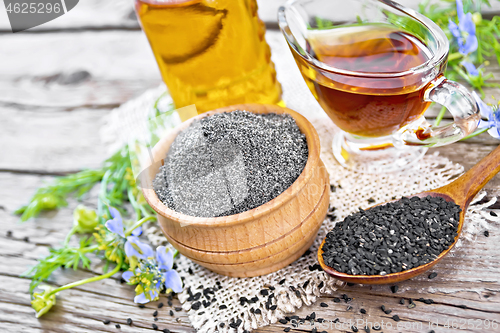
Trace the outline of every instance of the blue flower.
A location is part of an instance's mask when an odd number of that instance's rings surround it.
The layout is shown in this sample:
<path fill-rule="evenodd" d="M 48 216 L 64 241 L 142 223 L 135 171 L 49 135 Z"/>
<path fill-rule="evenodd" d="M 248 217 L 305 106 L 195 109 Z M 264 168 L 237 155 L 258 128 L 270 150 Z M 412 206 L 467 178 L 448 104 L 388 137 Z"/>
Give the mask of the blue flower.
<path fill-rule="evenodd" d="M 476 35 L 476 28 L 471 13 L 464 13 L 462 0 L 456 0 L 457 14 L 459 23 L 457 24 L 450 19 L 448 27 L 450 31 L 453 36 L 457 41 L 459 48 L 459 52 L 463 55 L 467 55 L 477 50 L 478 46 L 478 41 Z"/>
<path fill-rule="evenodd" d="M 145 259 L 152 257 L 154 257 L 154 252 L 152 248 L 148 245 L 141 242 L 138 237 L 142 232 L 142 228 L 138 227 L 131 232 L 132 235 L 126 237 L 125 232 L 126 232 L 121 215 L 118 210 L 113 207 L 109 207 L 109 211 L 111 215 L 112 219 L 107 221 L 105 225 L 110 231 L 126 240 L 124 247 L 125 252 L 128 258 Z"/>
<path fill-rule="evenodd" d="M 480 124 L 479 122 L 478 128 L 484 129 L 485 128 L 489 128 L 488 133 L 493 137 L 500 140 L 500 112 L 497 110 L 493 110 L 490 106 L 483 102 L 479 96 L 473 91 L 473 95 L 478 105 L 482 117 L 488 119 L 485 121 L 481 119 Z"/>
<path fill-rule="evenodd" d="M 172 269 L 173 265 L 173 253 L 164 246 L 159 246 L 156 251 L 155 259 L 149 258 L 146 260 L 141 260 L 138 264 L 137 268 L 127 271 L 122 274 L 123 279 L 132 285 L 137 285 L 135 289 L 136 295 L 133 302 L 143 304 L 158 299 L 160 291 L 169 289 L 177 293 L 182 291 L 182 281 L 178 273 Z"/>
<path fill-rule="evenodd" d="M 461 62 L 462 66 L 466 69 L 469 75 L 473 76 L 477 76 L 479 75 L 479 71 L 478 70 L 472 63 L 464 60 L 464 61 Z"/>

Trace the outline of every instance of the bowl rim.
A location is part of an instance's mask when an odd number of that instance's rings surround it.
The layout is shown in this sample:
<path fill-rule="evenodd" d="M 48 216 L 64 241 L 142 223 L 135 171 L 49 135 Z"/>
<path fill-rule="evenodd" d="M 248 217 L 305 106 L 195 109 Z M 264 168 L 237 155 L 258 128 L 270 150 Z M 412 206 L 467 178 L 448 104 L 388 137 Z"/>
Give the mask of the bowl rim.
<path fill-rule="evenodd" d="M 186 121 L 179 125 L 171 132 L 160 139 L 153 149 L 153 157 L 155 160 L 161 149 L 161 144 L 170 139 L 175 138 L 178 134 L 189 126 L 195 121 L 214 114 L 242 110 L 254 113 L 276 113 L 281 114 L 285 113 L 291 115 L 295 120 L 301 132 L 305 135 L 308 148 L 308 158 L 305 166 L 298 178 L 283 192 L 278 196 L 262 205 L 247 211 L 232 215 L 219 217 L 199 217 L 191 216 L 172 210 L 160 201 L 152 186 L 143 186 L 142 191 L 145 199 L 157 214 L 181 224 L 185 226 L 210 227 L 228 227 L 254 220 L 269 214 L 285 204 L 298 194 L 309 181 L 312 177 L 318 164 L 320 157 L 320 142 L 318 134 L 312 124 L 303 116 L 297 112 L 285 107 L 275 105 L 251 103 L 252 104 L 238 104 L 217 109 L 203 113 Z M 159 163 L 154 163 L 142 173 L 141 182 L 148 184 L 154 180 L 149 177 L 149 168 L 159 166 Z M 164 157 L 157 160 L 163 162 Z"/>

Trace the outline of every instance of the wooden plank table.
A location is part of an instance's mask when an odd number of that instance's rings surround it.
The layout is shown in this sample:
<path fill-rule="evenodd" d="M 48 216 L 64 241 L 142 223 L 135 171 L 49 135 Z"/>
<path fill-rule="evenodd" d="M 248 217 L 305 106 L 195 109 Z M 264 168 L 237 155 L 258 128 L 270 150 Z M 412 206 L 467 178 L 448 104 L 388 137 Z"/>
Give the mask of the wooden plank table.
<path fill-rule="evenodd" d="M 107 155 L 107 148 L 100 143 L 99 129 L 104 117 L 115 107 L 159 84 L 160 78 L 153 56 L 132 12 L 132 0 L 108 1 L 86 0 L 65 16 L 25 33 L 11 34 L 4 10 L 0 9 L 0 106 L 0 261 L 0 332 L 116 332 L 114 325 L 103 325 L 101 320 L 108 319 L 121 324 L 122 332 L 152 332 L 152 313 L 157 301 L 140 310 L 132 301 L 134 293 L 132 286 L 120 285 L 119 276 L 60 293 L 55 308 L 41 319 L 35 319 L 28 292 L 29 279 L 18 277 L 41 256 L 46 255 L 50 246 L 58 246 L 71 227 L 73 209 L 77 203 L 71 200 L 69 207 L 56 212 L 48 212 L 22 225 L 12 212 L 27 201 L 36 188 L 58 175 L 98 166 Z M 500 331 L 484 328 L 484 319 L 500 321 L 500 250 L 497 245 L 500 241 L 500 225 L 493 222 L 489 238 L 480 235 L 476 241 L 456 250 L 454 256 L 446 258 L 435 268 L 439 275 L 433 280 L 421 277 L 400 284 L 398 293 L 393 294 L 387 286 L 348 286 L 331 296 L 320 298 L 314 305 L 300 309 L 296 314 L 303 318 L 315 310 L 317 316 L 330 320 L 338 318 L 341 323 L 362 318 L 371 322 L 387 322 L 393 314 L 399 314 L 403 328 L 384 331 L 389 332 L 429 332 L 428 323 L 438 321 L 440 325 L 436 332 L 465 332 Z M 468 169 L 495 147 L 499 142 L 485 135 L 435 150 Z M 169 306 L 159 309 L 159 326 L 177 332 L 194 332 L 185 313 L 181 311 L 170 317 Z M 58 271 L 50 281 L 54 286 L 99 274 L 102 268 L 98 265 L 88 270 Z M 283 1 L 260 1 L 260 14 L 270 27 L 275 26 L 276 7 Z M 433 298 L 434 304 L 428 305 L 418 302 L 416 308 L 410 309 L 398 303 L 401 298 Z M 500 177 L 496 176 L 486 187 L 489 197 L 500 196 Z M 463 330 L 443 327 L 447 320 L 461 325 L 461 320 L 475 320 L 471 329 L 467 322 Z M 351 311 L 346 310 L 347 304 L 331 301 L 344 293 L 353 298 Z M 278 323 L 262 328 L 258 332 L 281 331 L 287 326 Z M 91 194 L 84 202 L 90 206 L 95 206 L 95 194 Z M 394 311 L 390 315 L 384 314 L 379 308 L 383 304 Z M 328 332 L 351 331 L 344 325 L 342 329 L 328 328 Z M 133 327 L 126 326 L 126 320 L 129 316 L 135 322 Z M 500 67 L 491 69 L 499 78 Z M 488 94 L 498 96 L 498 90 L 489 90 Z M 304 326 L 291 331 L 308 331 Z M 320 302 L 328 303 L 328 308 L 320 307 Z M 367 315 L 360 314 L 360 308 L 366 309 Z M 174 307 L 180 303 L 174 299 Z"/>

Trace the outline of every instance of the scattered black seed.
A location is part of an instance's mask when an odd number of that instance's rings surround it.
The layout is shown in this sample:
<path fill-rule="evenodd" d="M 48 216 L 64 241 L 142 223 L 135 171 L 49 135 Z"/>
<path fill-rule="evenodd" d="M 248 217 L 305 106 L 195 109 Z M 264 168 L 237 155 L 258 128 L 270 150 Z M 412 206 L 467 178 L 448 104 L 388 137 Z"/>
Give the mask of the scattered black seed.
<path fill-rule="evenodd" d="M 327 304 L 323 302 L 321 302 L 320 305 L 322 307 L 328 307 L 328 304 Z"/>
<path fill-rule="evenodd" d="M 8 237 L 12 237 L 12 233 L 13 235 L 12 231 L 8 230 L 6 233 L 7 238 Z"/>
<path fill-rule="evenodd" d="M 320 323 L 322 323 L 326 320 L 322 318 L 321 318 L 317 318 L 316 321 Z"/>
<path fill-rule="evenodd" d="M 29 236 L 28 238 L 27 236 L 23 238 L 24 241 L 28 243 L 29 241 Z"/>
<path fill-rule="evenodd" d="M 423 303 L 428 304 L 432 304 L 435 302 L 431 299 L 427 299 L 423 301 L 425 302 Z"/>
<path fill-rule="evenodd" d="M 277 305 L 272 305 L 271 307 L 270 305 L 270 310 L 274 311 L 275 310 L 277 309 Z"/>
<path fill-rule="evenodd" d="M 202 311 L 198 313 L 198 315 L 202 315 L 206 312 Z"/>
<path fill-rule="evenodd" d="M 392 318 L 394 321 L 399 322 L 400 320 L 399 316 L 398 315 L 394 315 Z"/>
<path fill-rule="evenodd" d="M 326 331 L 321 331 L 321 333 L 329 333 Z"/>
<path fill-rule="evenodd" d="M 315 326 L 311 331 L 311 333 L 317 333 L 317 329 Z"/>
<path fill-rule="evenodd" d="M 260 292 L 261 295 L 266 296 L 269 294 L 268 290 L 266 289 L 262 289 Z"/>
<path fill-rule="evenodd" d="M 286 332 L 288 332 L 292 329 L 290 327 L 286 327 L 283 331 Z"/>
<path fill-rule="evenodd" d="M 227 306 L 223 304 L 219 306 L 219 310 L 227 309 Z"/>
<path fill-rule="evenodd" d="M 194 274 L 192 269 L 190 266 L 188 269 L 188 273 L 191 275 L 193 275 Z"/>
<path fill-rule="evenodd" d="M 107 319 L 103 321 L 103 324 L 108 325 L 110 322 L 111 321 Z"/>
<path fill-rule="evenodd" d="M 220 323 L 219 326 L 222 328 L 224 328 L 225 324 L 224 323 Z"/>
<path fill-rule="evenodd" d="M 348 281 L 347 286 L 353 286 L 356 284 L 354 283 L 349 282 Z"/>
<path fill-rule="evenodd" d="M 497 214 L 495 212 L 491 211 L 490 210 L 490 215 L 496 217 L 497 217 Z"/>
<path fill-rule="evenodd" d="M 415 308 L 416 306 L 416 304 L 412 302 L 410 302 L 408 306 L 409 309 Z"/>
<path fill-rule="evenodd" d="M 169 314 L 170 316 L 174 316 L 174 312 L 171 310 L 169 310 Z"/>
<path fill-rule="evenodd" d="M 352 306 L 347 306 L 346 311 L 350 311 L 352 308 Z"/>
<path fill-rule="evenodd" d="M 194 303 L 191 305 L 191 308 L 195 310 L 195 311 L 199 309 L 201 305 L 201 301 L 200 303 L 199 301 Z"/>
<path fill-rule="evenodd" d="M 339 303 L 340 301 L 340 299 L 336 297 L 334 299 L 333 297 L 333 301 L 336 303 Z"/>
<path fill-rule="evenodd" d="M 434 332 L 436 331 L 432 330 L 428 333 L 436 333 Z"/>
<path fill-rule="evenodd" d="M 140 303 L 138 307 L 141 308 L 145 308 L 145 305 L 141 304 Z"/>
<path fill-rule="evenodd" d="M 391 286 L 391 289 L 392 293 L 396 293 L 397 292 L 399 288 L 398 285 L 395 285 Z"/>
<path fill-rule="evenodd" d="M 154 321 L 158 321 L 158 318 L 156 317 L 155 316 Z"/>
<path fill-rule="evenodd" d="M 367 326 L 366 325 L 364 329 L 366 333 L 370 333 L 371 329 L 370 331 L 370 328 Z"/>
<path fill-rule="evenodd" d="M 301 296 L 301 294 L 299 290 L 295 290 L 295 294 L 299 299 Z"/>
<path fill-rule="evenodd" d="M 372 330 L 379 331 L 381 330 L 381 326 L 377 326 L 375 324 L 372 328 L 374 329 Z"/>
<path fill-rule="evenodd" d="M 181 311 L 182 311 L 182 307 L 175 307 L 174 310 L 178 312 Z"/>
<path fill-rule="evenodd" d="M 351 328 L 353 332 L 357 333 L 358 331 L 357 327 L 356 326 L 352 326 Z"/>
<path fill-rule="evenodd" d="M 269 286 L 269 289 L 272 291 L 276 290 L 275 289 L 275 287 L 271 286 Z"/>
<path fill-rule="evenodd" d="M 366 310 L 362 308 L 361 310 L 360 308 L 360 313 L 365 314 L 366 314 Z"/>
<path fill-rule="evenodd" d="M 279 319 L 279 322 L 282 324 L 287 324 L 288 321 L 285 319 Z"/>
<path fill-rule="evenodd" d="M 336 323 L 340 321 L 340 320 L 341 319 L 337 318 L 332 322 L 335 323 Z"/>
<path fill-rule="evenodd" d="M 289 187 L 301 173 L 307 162 L 308 148 L 305 136 L 300 130 L 293 117 L 287 114 L 278 114 L 274 113 L 260 114 L 240 110 L 214 114 L 195 121 L 175 138 L 165 160 L 165 165 L 161 167 L 153 183 L 154 189 L 161 201 L 171 209 L 192 216 L 209 217 L 233 215 L 260 206 L 276 197 Z M 222 188 L 219 182 L 214 182 L 212 177 L 206 177 L 208 170 L 218 170 L 223 168 L 230 174 L 243 173 L 236 182 L 246 181 L 248 191 L 243 199 L 226 210 L 221 210 L 220 200 L 230 199 L 228 192 L 235 183 L 235 179 Z M 202 132 L 207 136 L 201 141 L 196 139 Z M 196 186 L 192 183 L 193 178 L 197 180 Z M 190 186 L 181 186 L 187 182 Z M 240 160 L 237 156 L 244 156 Z M 266 166 L 264 173 L 262 166 Z"/>
<path fill-rule="evenodd" d="M 316 317 L 316 313 L 314 312 L 312 312 L 310 316 L 309 315 L 310 319 L 313 319 L 313 321 Z"/>
<path fill-rule="evenodd" d="M 133 321 L 131 318 L 127 318 L 127 323 L 128 325 L 132 325 Z"/>
<path fill-rule="evenodd" d="M 340 272 L 355 275 L 384 275 L 403 271 L 423 265 L 432 261 L 452 244 L 456 237 L 461 208 L 453 202 L 447 202 L 442 198 L 429 196 L 422 198 L 415 197 L 409 198 L 403 198 L 397 201 L 380 206 L 376 206 L 368 210 L 362 210 L 347 217 L 336 225 L 327 235 L 323 249 L 323 257 L 325 264 Z"/>
<path fill-rule="evenodd" d="M 430 279 L 434 279 L 438 274 L 439 273 L 433 272 L 427 277 Z"/>
<path fill-rule="evenodd" d="M 158 330 L 158 326 L 157 325 L 153 323 L 152 326 L 152 327 L 154 330 Z"/>
<path fill-rule="evenodd" d="M 162 308 L 164 305 L 161 301 L 158 305 L 158 308 Z"/>
<path fill-rule="evenodd" d="M 385 310 L 384 312 L 385 314 L 389 314 L 392 313 L 392 310 Z"/>
<path fill-rule="evenodd" d="M 490 235 L 488 230 L 485 230 L 484 232 L 484 236 L 486 237 L 490 237 L 488 236 Z"/>
<path fill-rule="evenodd" d="M 163 333 L 171 333 L 169 329 L 163 329 Z"/>
<path fill-rule="evenodd" d="M 155 318 L 158 314 L 158 312 L 156 309 L 153 313 L 153 315 Z"/>
<path fill-rule="evenodd" d="M 404 298 L 401 298 L 399 302 L 402 306 L 403 304 L 404 306 L 405 302 Z"/>
<path fill-rule="evenodd" d="M 318 289 L 320 289 L 324 286 L 324 282 L 322 281 L 321 281 L 318 286 Z"/>
<path fill-rule="evenodd" d="M 385 305 L 383 305 L 380 307 L 383 312 L 385 312 L 386 308 Z"/>
<path fill-rule="evenodd" d="M 278 284 L 282 285 L 286 280 L 287 279 L 283 279 L 279 281 Z"/>
<path fill-rule="evenodd" d="M 458 307 L 463 309 L 467 309 L 467 306 L 465 305 L 458 305 Z"/>
<path fill-rule="evenodd" d="M 115 327 L 118 329 L 122 328 L 121 327 L 121 325 L 119 324 L 115 324 Z"/>
<path fill-rule="evenodd" d="M 371 198 L 370 197 L 367 201 L 369 202 L 367 203 L 374 203 L 375 201 L 375 199 Z"/>
<path fill-rule="evenodd" d="M 261 314 L 261 310 L 260 309 L 256 309 L 255 312 L 255 314 Z"/>
<path fill-rule="evenodd" d="M 306 289 L 310 282 L 310 280 L 308 280 L 305 282 L 304 283 L 302 287 L 304 289 Z"/>

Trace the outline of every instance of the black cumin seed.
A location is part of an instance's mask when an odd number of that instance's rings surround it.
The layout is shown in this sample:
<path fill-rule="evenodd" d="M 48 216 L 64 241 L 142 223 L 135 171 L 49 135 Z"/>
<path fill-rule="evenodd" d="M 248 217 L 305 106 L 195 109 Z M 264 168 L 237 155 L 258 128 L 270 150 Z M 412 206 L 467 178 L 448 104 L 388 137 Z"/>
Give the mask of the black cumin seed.
<path fill-rule="evenodd" d="M 336 303 L 339 303 L 340 301 L 340 299 L 336 297 L 334 299 L 333 297 L 333 301 Z"/>
<path fill-rule="evenodd" d="M 352 306 L 347 306 L 346 311 L 350 311 L 352 308 Z"/>
<path fill-rule="evenodd" d="M 175 307 L 174 310 L 178 312 L 182 310 L 182 307 Z"/>
<path fill-rule="evenodd" d="M 491 211 L 490 210 L 490 215 L 496 217 L 497 217 L 497 214 L 495 212 Z"/>
<path fill-rule="evenodd" d="M 371 329 L 370 331 L 370 328 L 367 326 L 366 325 L 364 329 L 366 333 L 370 333 Z"/>
<path fill-rule="evenodd" d="M 399 288 L 398 285 L 393 285 L 395 286 L 391 286 L 391 289 L 392 293 L 396 293 L 397 292 Z"/>
<path fill-rule="evenodd" d="M 385 314 L 389 314 L 393 311 L 391 310 L 385 310 L 384 312 Z"/>
<path fill-rule="evenodd" d="M 433 272 L 427 277 L 430 279 L 434 279 L 438 274 L 439 273 Z"/>
<path fill-rule="evenodd" d="M 158 305 L 158 308 L 162 308 L 164 305 L 161 301 Z"/>
<path fill-rule="evenodd" d="M 268 288 L 272 291 L 276 290 L 275 289 L 275 287 L 271 286 Z"/>
<path fill-rule="evenodd" d="M 292 329 L 290 327 L 286 327 L 283 331 L 286 332 L 288 332 Z"/>
<path fill-rule="evenodd" d="M 128 325 L 132 325 L 133 322 L 131 318 L 127 318 L 127 323 Z"/>
<path fill-rule="evenodd" d="M 279 322 L 282 324 L 287 324 L 288 321 L 285 319 L 279 319 Z"/>
<path fill-rule="evenodd" d="M 155 310 L 153 313 L 153 315 L 155 318 L 158 314 L 158 311 Z"/>
<path fill-rule="evenodd" d="M 374 203 L 375 201 L 375 199 L 371 198 L 370 197 L 367 201 L 369 202 L 367 203 Z"/>
<path fill-rule="evenodd" d="M 310 316 L 310 318 L 314 320 L 316 317 L 316 313 L 314 312 L 312 312 Z"/>
<path fill-rule="evenodd" d="M 310 280 L 308 280 L 305 282 L 304 283 L 302 287 L 304 289 L 306 289 L 310 282 Z"/>
<path fill-rule="evenodd" d="M 485 230 L 484 232 L 484 236 L 486 237 L 490 237 L 488 236 L 490 235 L 488 230 Z"/>
<path fill-rule="evenodd" d="M 360 309 L 360 313 L 365 314 L 366 314 L 366 310 L 362 308 Z"/>
<path fill-rule="evenodd" d="M 260 292 L 261 295 L 266 296 L 269 294 L 268 290 L 266 289 L 262 289 Z"/>
<path fill-rule="evenodd" d="M 317 333 L 317 329 L 315 326 L 311 331 L 311 333 Z"/>
<path fill-rule="evenodd" d="M 269 309 L 273 311 L 277 309 L 277 305 L 273 305 L 270 307 L 271 308 Z"/>
<path fill-rule="evenodd" d="M 352 326 L 351 328 L 353 332 L 357 333 L 358 331 L 357 327 L 356 326 Z"/>
<path fill-rule="evenodd" d="M 155 316 L 154 321 L 158 321 L 158 318 L 156 317 Z"/>
<path fill-rule="evenodd" d="M 6 236 L 8 237 L 12 237 L 12 233 L 13 234 L 11 230 L 9 230 L 6 232 Z"/>
<path fill-rule="evenodd" d="M 158 326 L 157 325 L 153 323 L 152 326 L 152 327 L 154 330 L 158 330 Z"/>
<path fill-rule="evenodd" d="M 463 309 L 467 309 L 467 306 L 465 305 L 458 305 L 458 307 Z"/>
<path fill-rule="evenodd" d="M 332 322 L 335 323 L 336 323 L 340 321 L 340 320 L 341 319 L 337 318 Z"/>
<path fill-rule="evenodd" d="M 401 321 L 400 320 L 399 316 L 398 315 L 394 315 L 393 317 L 392 315 L 392 319 L 397 322 Z"/>
<path fill-rule="evenodd" d="M 431 299 L 427 299 L 423 301 L 425 302 L 423 303 L 428 304 L 432 304 L 435 302 Z"/>
<path fill-rule="evenodd" d="M 328 304 L 327 304 L 323 302 L 321 302 L 320 305 L 322 307 L 328 307 Z"/>
<path fill-rule="evenodd" d="M 115 327 L 118 329 L 122 328 L 121 327 L 121 325 L 119 324 L 115 324 Z"/>
<path fill-rule="evenodd" d="M 222 328 L 224 328 L 225 324 L 224 323 L 220 323 L 219 326 Z"/>
<path fill-rule="evenodd" d="M 138 307 L 141 308 L 145 308 L 145 305 L 141 304 L 140 303 Z"/>
<path fill-rule="evenodd" d="M 103 321 L 103 324 L 108 325 L 110 322 L 111 321 L 107 319 Z"/>
<path fill-rule="evenodd" d="M 172 306 L 173 304 L 171 300 L 168 300 L 167 303 L 169 306 Z"/>
<path fill-rule="evenodd" d="M 318 289 L 320 289 L 324 286 L 324 282 L 322 280 L 318 286 Z"/>
<path fill-rule="evenodd" d="M 301 294 L 299 290 L 295 290 L 295 294 L 299 299 L 301 296 Z"/>
<path fill-rule="evenodd" d="M 169 312 L 170 316 L 174 316 L 174 312 L 171 310 L 169 310 Z"/>
<path fill-rule="evenodd" d="M 261 310 L 260 309 L 256 309 L 255 312 L 255 314 L 261 314 Z"/>
<path fill-rule="evenodd" d="M 163 333 L 171 333 L 169 329 L 163 329 Z"/>
<path fill-rule="evenodd" d="M 188 273 L 191 275 L 193 275 L 194 274 L 192 269 L 190 266 L 188 269 Z"/>
<path fill-rule="evenodd" d="M 24 241 L 28 243 L 29 243 L 29 236 L 28 238 L 27 236 L 23 238 Z"/>
<path fill-rule="evenodd" d="M 404 298 L 401 298 L 399 302 L 402 306 L 403 304 L 404 306 L 405 302 Z"/>
<path fill-rule="evenodd" d="M 201 305 L 201 301 L 200 303 L 199 301 L 194 303 L 191 305 L 191 308 L 195 310 L 195 311 L 199 309 Z"/>
<path fill-rule="evenodd" d="M 383 305 L 380 307 L 383 312 L 385 312 L 386 308 L 385 305 Z"/>
<path fill-rule="evenodd" d="M 283 279 L 279 281 L 278 284 L 282 285 L 286 280 L 287 279 Z"/>
<path fill-rule="evenodd" d="M 223 304 L 219 306 L 219 310 L 227 309 L 227 306 Z"/>
<path fill-rule="evenodd" d="M 375 324 L 372 328 L 376 331 L 380 331 L 381 330 L 381 326 L 377 326 Z"/>

